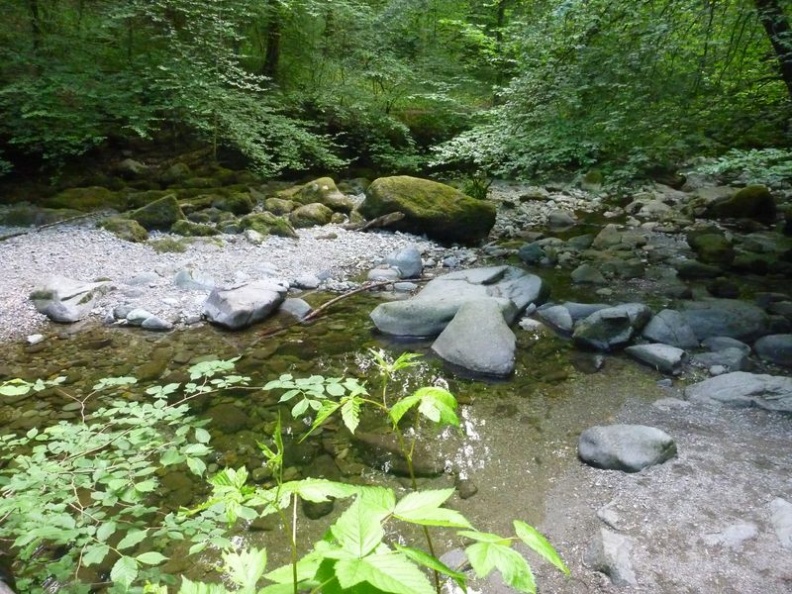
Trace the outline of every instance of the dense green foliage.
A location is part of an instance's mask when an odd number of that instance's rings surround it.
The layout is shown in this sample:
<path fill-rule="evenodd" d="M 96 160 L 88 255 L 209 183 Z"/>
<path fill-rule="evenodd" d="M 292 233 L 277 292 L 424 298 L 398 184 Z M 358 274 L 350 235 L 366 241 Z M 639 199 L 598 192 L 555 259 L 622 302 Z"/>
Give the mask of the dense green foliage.
<path fill-rule="evenodd" d="M 37 593 L 57 587 L 60 592 L 86 593 L 101 585 L 116 593 L 139 592 L 167 594 L 169 585 L 179 583 L 178 594 L 227 594 L 223 584 L 200 584 L 162 570 L 169 557 L 192 556 L 207 550 L 214 557 L 222 556 L 226 572 L 222 577 L 236 586 L 232 591 L 265 594 L 305 591 L 411 594 L 440 594 L 441 574 L 465 589 L 467 576 L 446 565 L 435 556 L 428 527 L 454 529 L 470 543 L 464 550 L 476 576 L 483 577 L 498 569 L 506 584 L 524 593 L 537 591 L 530 565 L 511 545 L 520 541 L 566 574 L 570 572 L 544 536 L 522 521 L 513 521 L 515 535 L 506 537 L 476 530 L 460 512 L 443 506 L 455 489 L 418 491 L 412 461 L 421 418 L 436 427 L 460 427 L 456 398 L 444 388 L 426 387 L 404 396 L 393 395 L 390 388 L 401 371 L 413 366 L 417 355 L 405 354 L 394 360 L 381 351 L 371 351 L 373 365 L 381 374 L 381 389 L 375 397 L 357 379 L 282 376 L 262 387 L 249 387 L 250 378 L 233 373 L 234 360 L 197 363 L 189 369 L 189 382 L 149 387 L 142 396 L 130 392 L 134 377 L 105 378 L 81 399 L 62 388 L 63 378 L 32 383 L 16 379 L 0 384 L 0 395 L 14 397 L 50 389 L 76 402 L 80 420 L 28 431 L 24 436 L 0 435 L 0 493 L 0 537 L 12 543 L 11 553 L 17 558 L 19 591 Z M 279 417 L 271 434 L 258 443 L 274 479 L 267 485 L 250 486 L 246 467 L 226 468 L 209 479 L 212 491 L 207 501 L 192 510 L 164 511 L 156 503 L 164 469 L 181 464 L 200 477 L 208 470 L 204 460 L 210 453 L 211 432 L 187 413 L 190 399 L 229 389 L 281 391 L 280 403 L 292 403 L 291 416 L 308 420 L 310 427 L 303 440 L 337 414 L 348 431 L 355 433 L 365 408 L 380 413 L 397 439 L 410 471 L 413 490 L 399 500 L 392 489 L 341 483 L 322 479 L 285 480 L 285 432 Z M 251 521 L 270 514 L 279 515 L 284 526 L 292 526 L 281 545 L 291 551 L 291 563 L 266 573 L 267 552 L 232 542 L 228 530 L 239 520 Z M 297 545 L 298 501 L 327 502 L 330 498 L 352 502 L 330 527 L 325 537 L 304 554 Z M 404 544 L 397 524 L 422 527 L 427 551 Z M 115 400 L 91 413 L 88 407 L 99 392 L 109 391 Z"/>
<path fill-rule="evenodd" d="M 0 175 L 12 164 L 32 160 L 56 165 L 100 147 L 126 146 L 135 139 L 149 139 L 174 153 L 199 143 L 222 157 L 243 156 L 264 174 L 312 169 L 335 170 L 350 164 L 403 174 L 426 166 L 430 147 L 440 146 L 432 159 L 445 167 L 479 168 L 488 174 L 528 174 L 561 168 L 586 168 L 596 164 L 625 175 L 673 167 L 693 155 L 788 145 L 792 64 L 789 0 L 648 0 L 640 3 L 629 0 L 487 0 L 334 0 L 102 0 L 8 0 L 0 6 L 0 138 L 7 145 L 0 157 Z"/>

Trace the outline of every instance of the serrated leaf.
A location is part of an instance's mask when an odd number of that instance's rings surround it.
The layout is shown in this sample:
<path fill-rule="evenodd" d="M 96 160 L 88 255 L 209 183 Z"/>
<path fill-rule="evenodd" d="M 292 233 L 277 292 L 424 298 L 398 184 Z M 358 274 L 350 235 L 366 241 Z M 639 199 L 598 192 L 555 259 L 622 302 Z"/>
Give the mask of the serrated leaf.
<path fill-rule="evenodd" d="M 266 551 L 253 548 L 237 553 L 225 553 L 223 557 L 228 574 L 228 577 L 244 591 L 254 592 L 257 584 L 266 569 L 267 557 Z"/>
<path fill-rule="evenodd" d="M 398 401 L 393 405 L 388 413 L 394 425 L 397 425 L 405 414 L 413 407 L 420 403 L 420 398 L 414 394 L 403 398 Z"/>
<path fill-rule="evenodd" d="M 495 567 L 499 570 L 506 584 L 522 592 L 535 594 L 536 590 L 535 580 L 526 560 L 516 551 L 509 546 L 503 544 L 490 542 L 478 542 L 465 549 L 466 554 L 476 575 L 481 578 L 486 577 Z"/>
<path fill-rule="evenodd" d="M 109 553 L 110 549 L 109 545 L 105 544 L 99 544 L 87 548 L 81 559 L 82 565 L 88 566 L 97 564 L 102 562 L 107 554 Z"/>
<path fill-rule="evenodd" d="M 118 543 L 117 548 L 123 550 L 134 546 L 141 542 L 146 538 L 147 534 L 147 530 L 130 530 L 124 538 Z"/>
<path fill-rule="evenodd" d="M 360 403 L 359 399 L 353 397 L 345 401 L 341 408 L 341 414 L 344 424 L 353 435 L 359 424 L 360 416 Z"/>
<path fill-rule="evenodd" d="M 138 566 L 137 562 L 134 558 L 126 556 L 121 556 L 116 562 L 111 570 L 110 578 L 113 583 L 128 587 L 132 584 L 137 577 L 138 573 Z"/>
<path fill-rule="evenodd" d="M 359 497 L 339 518 L 331 528 L 331 532 L 344 550 L 357 557 L 364 557 L 372 551 L 381 543 L 384 536 L 384 532 L 380 522 L 380 517 L 376 512 L 364 505 Z"/>
<path fill-rule="evenodd" d="M 448 576 L 456 582 L 464 592 L 466 590 L 467 576 L 460 572 L 454 570 L 449 567 L 439 559 L 431 555 L 420 549 L 402 546 L 395 543 L 396 550 L 415 562 L 441 574 Z"/>
<path fill-rule="evenodd" d="M 421 491 L 411 493 L 398 502 L 394 510 L 394 516 L 404 521 L 416 524 L 460 528 L 472 528 L 470 522 L 458 511 L 440 507 L 453 493 L 455 489 L 443 489 L 445 490 Z"/>
<path fill-rule="evenodd" d="M 167 561 L 167 557 L 155 551 L 149 551 L 136 556 L 136 560 L 141 563 L 147 565 L 157 565 Z"/>
<path fill-rule="evenodd" d="M 199 458 L 188 457 L 186 461 L 188 467 L 192 473 L 198 476 L 203 476 L 207 468 L 206 464 Z"/>
<path fill-rule="evenodd" d="M 309 436 L 329 418 L 341 405 L 340 403 L 332 401 L 326 400 L 321 403 L 322 405 L 318 412 L 314 421 L 309 431 L 300 438 L 300 442 L 304 441 Z"/>
<path fill-rule="evenodd" d="M 325 386 L 325 388 L 328 394 L 335 397 L 342 397 L 346 392 L 346 391 L 343 385 L 338 383 L 330 383 Z"/>
<path fill-rule="evenodd" d="M 162 455 L 160 459 L 160 463 L 164 466 L 168 466 L 182 462 L 184 460 L 184 456 L 175 448 L 170 448 Z"/>
<path fill-rule="evenodd" d="M 100 525 L 97 530 L 96 535 L 96 539 L 101 542 L 106 541 L 111 535 L 115 533 L 117 526 L 116 522 L 112 521 L 108 521 Z"/>
<path fill-rule="evenodd" d="M 380 591 L 396 594 L 435 594 L 435 590 L 424 573 L 414 564 L 398 553 L 388 552 L 389 553 L 370 555 L 361 559 L 342 559 L 335 564 L 335 574 L 341 587 L 347 589 L 354 587 L 362 582 L 366 582 Z"/>
<path fill-rule="evenodd" d="M 535 552 L 551 563 L 566 575 L 571 573 L 556 550 L 544 536 L 533 527 L 522 521 L 514 519 L 513 523 L 517 537 Z"/>
<path fill-rule="evenodd" d="M 292 417 L 296 418 L 302 416 L 307 410 L 309 405 L 309 401 L 305 398 L 300 401 L 293 407 L 291 411 Z"/>
<path fill-rule="evenodd" d="M 339 499 L 353 496 L 359 493 L 359 487 L 329 480 L 309 478 L 304 480 L 288 482 L 281 486 L 281 490 L 284 494 L 293 493 L 305 500 L 318 503 L 328 501 L 330 497 Z"/>

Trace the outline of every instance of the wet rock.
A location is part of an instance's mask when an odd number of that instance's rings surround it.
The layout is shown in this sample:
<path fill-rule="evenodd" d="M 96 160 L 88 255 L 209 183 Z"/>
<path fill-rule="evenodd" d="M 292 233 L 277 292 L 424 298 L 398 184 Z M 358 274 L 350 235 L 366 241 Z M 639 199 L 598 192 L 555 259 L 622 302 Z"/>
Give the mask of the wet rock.
<path fill-rule="evenodd" d="M 333 512 L 334 506 L 334 501 L 330 500 L 321 502 L 316 502 L 303 499 L 302 502 L 302 511 L 306 517 L 312 520 L 319 519 Z"/>
<path fill-rule="evenodd" d="M 642 331 L 642 336 L 649 340 L 685 349 L 690 348 L 695 348 L 699 346 L 699 342 L 695 334 L 679 311 L 665 308 L 652 317 Z"/>
<path fill-rule="evenodd" d="M 543 299 L 544 285 L 540 278 L 514 267 L 498 266 L 486 268 L 476 268 L 450 273 L 436 278 L 429 282 L 417 296 L 406 301 L 397 301 L 382 303 L 373 310 L 370 317 L 379 330 L 387 334 L 399 336 L 436 336 L 444 329 L 465 302 L 485 298 L 497 298 L 507 324 L 511 324 L 517 315 L 531 303 Z"/>
<path fill-rule="evenodd" d="M 480 299 L 464 302 L 452 320 L 437 338 L 431 348 L 443 360 L 473 372 L 492 376 L 508 376 L 514 371 L 516 339 L 505 321 L 500 304 L 494 299 Z M 486 349 L 481 347 L 485 336 Z"/>
<path fill-rule="evenodd" d="M 697 230 L 688 232 L 687 237 L 687 241 L 701 262 L 723 266 L 728 266 L 735 259 L 735 251 L 730 240 L 725 235 L 720 229 L 707 229 L 705 230 Z"/>
<path fill-rule="evenodd" d="M 109 284 L 104 282 L 94 283 L 88 283 L 60 276 L 50 276 L 29 295 L 39 313 L 43 314 L 53 321 L 61 323 L 74 323 L 86 318 L 90 313 L 97 298 L 102 294 L 110 289 Z"/>
<path fill-rule="evenodd" d="M 724 277 L 718 277 L 707 283 L 706 288 L 709 293 L 714 297 L 719 298 L 734 299 L 740 297 L 740 289 L 738 284 L 732 280 Z"/>
<path fill-rule="evenodd" d="M 780 498 L 776 498 L 768 505 L 771 516 L 771 523 L 781 545 L 784 549 L 792 551 L 792 503 Z"/>
<path fill-rule="evenodd" d="M 625 350 L 629 355 L 642 362 L 664 373 L 675 375 L 681 371 L 682 364 L 686 357 L 686 352 L 682 349 L 666 344 L 645 344 L 641 345 L 628 346 Z"/>
<path fill-rule="evenodd" d="M 574 321 L 568 308 L 562 305 L 554 305 L 549 307 L 542 307 L 536 310 L 536 316 L 552 327 L 564 333 L 572 333 L 574 326 Z"/>
<path fill-rule="evenodd" d="M 607 224 L 600 232 L 594 240 L 591 247 L 595 250 L 622 249 L 627 249 L 632 250 L 643 246 L 648 243 L 648 234 L 646 231 L 634 229 L 620 229 L 616 224 Z"/>
<path fill-rule="evenodd" d="M 792 334 L 774 334 L 760 338 L 754 345 L 754 350 L 761 359 L 783 367 L 792 367 Z"/>
<path fill-rule="evenodd" d="M 590 465 L 598 468 L 628 472 L 637 472 L 645 468 L 662 463 L 676 456 L 677 452 L 676 444 L 670 436 L 659 429 L 641 425 L 613 425 L 609 426 L 595 426 L 584 431 L 579 438 L 578 453 L 581 460 Z"/>
<path fill-rule="evenodd" d="M 768 333 L 770 321 L 768 315 L 759 307 L 739 300 L 711 299 L 713 300 L 688 302 L 683 304 L 682 316 L 692 329 L 699 340 L 717 336 L 726 336 L 742 340 L 754 340 Z"/>
<path fill-rule="evenodd" d="M 143 321 L 140 325 L 142 329 L 154 331 L 169 331 L 173 329 L 173 324 L 155 315 L 151 315 Z"/>
<path fill-rule="evenodd" d="M 573 335 L 575 342 L 583 346 L 606 351 L 622 346 L 630 342 L 636 330 L 640 331 L 651 317 L 651 310 L 643 304 L 634 303 L 621 305 L 599 310 L 589 316 L 576 325 Z"/>
<path fill-rule="evenodd" d="M 298 320 L 302 320 L 312 311 L 312 307 L 305 300 L 298 298 L 286 298 L 280 306 L 278 310 L 289 314 Z"/>
<path fill-rule="evenodd" d="M 370 466 L 401 476 L 409 476 L 409 468 L 398 441 L 394 435 L 356 431 L 353 438 L 360 456 L 363 461 Z M 445 458 L 441 455 L 437 449 L 432 449 L 429 444 L 419 440 L 413 452 L 413 468 L 417 477 L 433 477 L 444 473 L 446 466 Z"/>
<path fill-rule="evenodd" d="M 672 263 L 677 272 L 679 279 L 696 279 L 715 278 L 724 273 L 720 267 L 704 263 L 694 260 L 677 260 Z"/>
<path fill-rule="evenodd" d="M 454 482 L 454 485 L 458 495 L 463 500 L 468 499 L 474 496 L 478 493 L 478 488 L 474 482 L 470 479 L 457 477 Z"/>
<path fill-rule="evenodd" d="M 736 339 L 725 336 L 715 336 L 704 339 L 702 342 L 702 346 L 714 352 L 722 351 L 728 349 L 736 348 L 742 352 L 747 356 L 751 353 L 751 347 L 744 343 Z"/>
<path fill-rule="evenodd" d="M 584 560 L 593 570 L 601 572 L 607 575 L 615 586 L 638 586 L 637 579 L 631 562 L 631 552 L 634 545 L 632 538 L 601 528 L 599 533 L 592 542 L 587 551 Z"/>
<path fill-rule="evenodd" d="M 737 348 L 725 348 L 719 350 L 706 353 L 696 353 L 692 355 L 691 359 L 694 364 L 703 367 L 712 369 L 716 367 L 724 369 L 721 373 L 728 371 L 749 371 L 752 367 L 748 354 L 741 349 Z"/>
<path fill-rule="evenodd" d="M 423 270 L 423 265 L 421 253 L 416 246 L 412 245 L 393 253 L 386 257 L 387 264 L 397 269 L 399 273 L 400 278 L 407 279 L 419 278 Z"/>
<path fill-rule="evenodd" d="M 577 219 L 574 214 L 564 210 L 553 210 L 548 213 L 546 224 L 550 229 L 561 230 L 571 227 L 577 224 Z"/>
<path fill-rule="evenodd" d="M 607 281 L 601 272 L 596 268 L 590 264 L 584 263 L 574 270 L 571 274 L 572 281 L 577 284 L 605 284 Z"/>
<path fill-rule="evenodd" d="M 792 413 L 792 377 L 775 376 L 764 374 L 755 374 L 742 371 L 738 371 L 711 378 L 685 388 L 685 395 L 690 401 L 721 405 L 736 408 L 757 407 L 772 411 Z"/>
<path fill-rule="evenodd" d="M 536 242 L 522 245 L 518 251 L 519 258 L 525 263 L 529 265 L 539 265 L 547 256 L 542 246 Z"/>
<path fill-rule="evenodd" d="M 269 316 L 284 300 L 287 290 L 287 284 L 274 280 L 256 280 L 225 289 L 216 289 L 212 291 L 204 304 L 204 314 L 210 322 L 232 329 L 242 329 L 262 320 Z"/>
<path fill-rule="evenodd" d="M 232 404 L 225 403 L 219 404 L 207 410 L 205 414 L 211 419 L 211 426 L 225 434 L 232 434 L 249 428 L 251 424 L 251 420 L 248 414 L 243 410 Z"/>
<path fill-rule="evenodd" d="M 707 215 L 714 218 L 745 218 L 752 219 L 766 223 L 771 223 L 775 221 L 777 207 L 774 199 L 768 188 L 762 185 L 752 185 L 738 190 L 730 197 L 717 200 L 711 203 L 707 209 Z"/>

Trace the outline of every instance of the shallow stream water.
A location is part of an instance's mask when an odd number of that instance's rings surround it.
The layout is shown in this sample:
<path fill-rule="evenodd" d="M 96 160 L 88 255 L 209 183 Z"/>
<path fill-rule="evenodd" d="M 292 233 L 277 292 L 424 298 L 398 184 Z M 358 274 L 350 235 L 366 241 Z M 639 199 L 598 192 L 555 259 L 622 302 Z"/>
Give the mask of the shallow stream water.
<path fill-rule="evenodd" d="M 459 400 L 464 435 L 444 433 L 449 439 L 432 442 L 446 455 L 453 472 L 431 479 L 421 479 L 421 488 L 445 488 L 461 484 L 478 491 L 466 500 L 456 496 L 450 502 L 482 530 L 510 533 L 512 518 L 536 524 L 542 521 L 548 493 L 571 465 L 578 464 L 576 450 L 578 433 L 591 425 L 608 423 L 625 402 L 648 401 L 667 395 L 657 384 L 660 375 L 620 356 L 576 352 L 567 340 L 547 334 L 537 335 L 517 328 L 518 352 L 515 375 L 506 382 L 465 377 L 431 356 L 428 342 L 395 342 L 375 333 L 367 315 L 380 299 L 362 294 L 343 301 L 310 325 L 292 325 L 284 318 L 275 318 L 244 332 L 228 333 L 209 326 L 165 334 L 152 333 L 135 329 L 94 327 L 52 327 L 45 341 L 32 347 L 20 343 L 7 345 L 0 377 L 48 378 L 66 375 L 65 390 L 81 400 L 100 377 L 130 375 L 139 379 L 137 386 L 121 392 L 123 398 L 140 398 L 147 385 L 186 381 L 188 367 L 199 361 L 239 357 L 236 370 L 251 377 L 251 385 L 260 386 L 286 372 L 302 378 L 314 374 L 359 377 L 375 389 L 378 381 L 367 349 L 382 348 L 393 356 L 406 351 L 425 354 L 418 366 L 407 373 L 391 394 L 409 393 L 425 384 L 444 383 Z M 255 443 L 271 434 L 277 414 L 277 393 L 233 390 L 193 401 L 194 414 L 208 419 L 215 456 L 210 461 L 210 470 L 246 465 L 255 479 L 264 461 Z M 407 482 L 360 463 L 345 431 L 333 425 L 315 438 L 300 445 L 287 441 L 286 475 L 290 478 L 313 476 L 356 482 L 385 484 L 406 493 Z M 18 431 L 79 417 L 79 404 L 55 393 L 45 393 L 0 403 L 0 414 L 5 430 Z M 207 492 L 202 482 L 180 470 L 162 476 L 162 497 L 167 508 L 198 504 Z M 256 545 L 266 544 L 273 564 L 287 559 L 283 527 L 269 518 L 245 533 Z M 300 519 L 300 540 L 304 546 L 317 539 L 344 506 L 338 506 L 331 514 L 318 520 Z M 307 428 L 303 420 L 291 421 L 287 407 L 281 413 L 287 432 L 297 436 Z M 450 536 L 442 536 L 436 545 L 440 552 L 456 546 Z M 194 573 L 197 566 L 181 566 L 176 562 L 171 571 Z M 101 396 L 87 400 L 88 411 L 103 404 Z M 314 305 L 328 298 L 316 294 Z"/>

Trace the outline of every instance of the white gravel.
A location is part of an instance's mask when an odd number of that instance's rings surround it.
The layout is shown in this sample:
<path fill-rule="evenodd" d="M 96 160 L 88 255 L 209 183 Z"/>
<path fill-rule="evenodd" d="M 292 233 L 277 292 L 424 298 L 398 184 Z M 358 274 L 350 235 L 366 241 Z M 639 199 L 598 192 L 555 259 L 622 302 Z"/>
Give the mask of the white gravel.
<path fill-rule="evenodd" d="M 359 233 L 331 225 L 299 230 L 299 240 L 268 236 L 261 245 L 254 245 L 240 235 L 227 235 L 216 238 L 195 239 L 184 253 L 157 253 L 150 245 L 126 242 L 88 221 L 78 224 L 65 224 L 39 230 L 0 227 L 0 238 L 23 231 L 23 235 L 0 241 L 0 341 L 18 339 L 40 330 L 49 321 L 38 313 L 29 298 L 30 293 L 49 276 L 58 275 L 81 281 L 111 280 L 113 289 L 97 302 L 92 314 L 101 319 L 108 315 L 116 305 L 127 303 L 144 308 L 163 319 L 176 323 L 199 317 L 208 291 L 181 290 L 172 281 L 179 270 L 190 270 L 194 276 L 211 279 L 219 286 L 257 278 L 272 277 L 290 282 L 304 275 L 327 277 L 325 284 L 343 290 L 345 279 L 373 268 L 386 256 L 411 244 L 427 255 L 438 255 L 441 249 L 437 244 L 408 234 L 380 232 Z M 135 283 L 135 277 L 146 280 L 143 284 Z M 164 234 L 151 238 L 177 237 Z"/>

